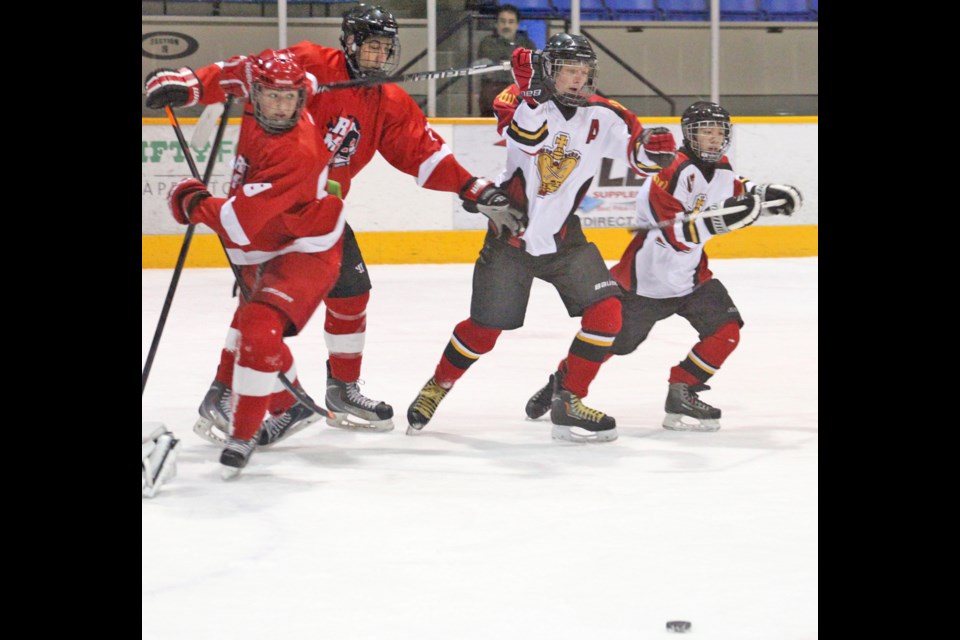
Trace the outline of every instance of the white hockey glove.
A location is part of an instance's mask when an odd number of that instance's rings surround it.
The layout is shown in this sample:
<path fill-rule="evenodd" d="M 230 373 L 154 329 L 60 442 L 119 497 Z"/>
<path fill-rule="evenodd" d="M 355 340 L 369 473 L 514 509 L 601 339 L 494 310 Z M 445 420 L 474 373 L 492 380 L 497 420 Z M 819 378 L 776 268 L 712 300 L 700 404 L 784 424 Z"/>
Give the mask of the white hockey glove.
<path fill-rule="evenodd" d="M 507 195 L 490 180 L 474 177 L 460 190 L 460 195 L 464 209 L 471 213 L 481 213 L 487 217 L 493 222 L 496 236 L 500 236 L 504 229 L 516 235 L 524 230 L 521 222 L 522 214 L 511 206 Z"/>
<path fill-rule="evenodd" d="M 176 459 L 180 443 L 166 428 L 163 424 L 143 422 L 142 427 L 142 497 L 150 498 L 154 497 L 164 483 L 175 477 L 176 473 Z"/>
<path fill-rule="evenodd" d="M 753 193 L 757 195 L 763 203 L 781 199 L 786 200 L 786 204 L 764 207 L 765 213 L 776 215 L 791 215 L 802 206 L 802 196 L 798 189 L 789 185 L 775 184 L 760 184 L 754 188 Z"/>
<path fill-rule="evenodd" d="M 752 224 L 757 220 L 762 209 L 760 199 L 757 195 L 744 193 L 739 196 L 728 198 L 721 203 L 719 207 L 712 208 L 743 208 L 738 211 L 716 216 L 704 217 L 707 230 L 714 235 L 723 234 L 743 228 Z"/>

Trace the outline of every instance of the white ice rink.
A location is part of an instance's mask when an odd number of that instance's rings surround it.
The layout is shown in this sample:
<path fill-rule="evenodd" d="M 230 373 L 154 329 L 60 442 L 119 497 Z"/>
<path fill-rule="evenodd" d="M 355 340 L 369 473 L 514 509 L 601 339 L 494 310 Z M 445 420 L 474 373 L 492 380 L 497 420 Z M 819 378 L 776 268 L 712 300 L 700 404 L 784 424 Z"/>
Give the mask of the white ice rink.
<path fill-rule="evenodd" d="M 448 395 L 430 424 L 417 436 L 405 436 L 407 407 L 432 373 L 455 324 L 468 316 L 472 265 L 369 266 L 374 285 L 369 309 L 362 391 L 395 406 L 397 429 L 386 434 L 355 434 L 317 424 L 256 455 L 236 482 L 220 480 L 219 450 L 192 433 L 197 408 L 213 377 L 235 302 L 229 297 L 233 274 L 227 269 L 188 269 L 183 274 L 142 400 L 142 420 L 165 423 L 182 441 L 177 476 L 152 500 L 142 499 L 142 639 L 505 640 L 630 640 L 673 637 L 665 629 L 666 620 L 691 620 L 690 640 L 796 640 L 818 638 L 818 258 L 713 260 L 710 267 L 727 287 L 746 321 L 740 345 L 701 397 L 723 410 L 722 429 L 715 433 L 677 433 L 660 428 L 669 370 L 697 342 L 694 330 L 677 317 L 660 324 L 636 353 L 604 364 L 586 403 L 617 417 L 619 441 L 579 446 L 550 440 L 550 421 L 526 421 L 523 405 L 564 355 L 580 323 L 568 317 L 552 287 L 536 282 L 525 328 L 503 334 L 495 350 L 480 359 Z M 319 401 L 325 392 L 322 309 L 300 337 L 289 340 L 305 387 Z M 144 364 L 173 271 L 142 270 L 142 360 Z"/>

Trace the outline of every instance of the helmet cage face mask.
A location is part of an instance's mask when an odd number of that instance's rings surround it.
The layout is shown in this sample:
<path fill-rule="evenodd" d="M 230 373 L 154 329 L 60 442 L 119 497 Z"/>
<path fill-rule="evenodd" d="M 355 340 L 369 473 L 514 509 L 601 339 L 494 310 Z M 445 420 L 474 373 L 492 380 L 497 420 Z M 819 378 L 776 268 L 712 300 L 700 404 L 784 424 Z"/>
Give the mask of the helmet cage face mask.
<path fill-rule="evenodd" d="M 596 86 L 598 75 L 597 61 L 595 57 L 557 57 L 546 50 L 543 55 L 543 72 L 544 84 L 553 98 L 562 105 L 574 107 L 584 106 L 592 95 L 596 94 Z M 575 69 L 585 65 L 588 69 L 588 77 L 585 83 L 575 92 L 560 92 L 557 86 L 557 81 L 563 69 L 568 68 Z"/>
<path fill-rule="evenodd" d="M 259 125 L 266 131 L 273 134 L 283 133 L 292 129 L 297 125 L 306 101 L 306 88 L 302 86 L 297 87 L 269 84 L 262 81 L 255 81 L 252 86 L 251 98 L 254 108 L 254 115 Z M 294 91 L 298 94 L 295 108 L 290 118 L 282 118 L 268 117 L 264 112 L 261 106 L 264 95 L 272 91 L 287 92 Z"/>
<path fill-rule="evenodd" d="M 553 98 L 560 104 L 573 107 L 583 106 L 596 91 L 598 72 L 597 56 L 585 36 L 561 33 L 550 38 L 542 52 L 540 75 L 547 94 Z M 567 68 L 578 68 L 582 65 L 588 67 L 588 77 L 583 86 L 575 92 L 561 92 L 556 85 L 562 71 Z"/>
<path fill-rule="evenodd" d="M 729 121 L 697 121 L 682 126 L 685 145 L 705 163 L 715 163 L 719 161 L 729 148 L 731 141 L 731 125 Z M 707 151 L 701 148 L 700 140 L 701 130 L 708 128 L 721 128 L 724 133 L 724 140 L 719 149 Z"/>
<path fill-rule="evenodd" d="M 699 102 L 690 106 L 684 113 L 681 119 L 681 127 L 684 145 L 702 161 L 708 163 L 715 163 L 719 161 L 730 147 L 732 130 L 729 113 L 718 104 L 706 102 Z M 723 142 L 718 150 L 704 150 L 701 146 L 700 136 L 701 130 L 708 128 L 718 128 L 723 130 Z"/>
<path fill-rule="evenodd" d="M 353 76 L 358 78 L 369 77 L 386 77 L 394 74 L 399 66 L 400 52 L 400 44 L 398 34 L 398 25 L 392 14 L 380 7 L 368 7 L 362 4 L 344 15 L 340 40 L 349 67 Z M 362 45 L 372 36 L 389 39 L 386 60 L 381 63 L 379 59 L 382 43 L 371 41 L 365 49 Z"/>

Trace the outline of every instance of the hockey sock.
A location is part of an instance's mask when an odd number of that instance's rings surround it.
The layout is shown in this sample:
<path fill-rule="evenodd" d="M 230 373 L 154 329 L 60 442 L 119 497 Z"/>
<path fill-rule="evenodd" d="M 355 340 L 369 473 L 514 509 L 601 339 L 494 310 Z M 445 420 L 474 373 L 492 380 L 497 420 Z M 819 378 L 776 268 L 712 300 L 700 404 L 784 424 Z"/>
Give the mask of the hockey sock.
<path fill-rule="evenodd" d="M 230 388 L 232 387 L 232 378 L 236 355 L 237 346 L 240 335 L 237 329 L 238 309 L 234 315 L 226 337 L 215 379 Z"/>
<path fill-rule="evenodd" d="M 273 392 L 270 397 L 268 409 L 272 415 L 279 415 L 284 413 L 292 407 L 297 401 L 296 397 L 286 389 L 280 381 L 278 376 Z M 287 379 L 295 386 L 299 386 L 296 367 L 291 353 L 286 343 L 282 343 L 281 370 Z"/>
<path fill-rule="evenodd" d="M 252 303 L 243 307 L 239 313 L 238 326 L 240 337 L 237 361 L 233 373 L 234 408 L 233 435 L 239 439 L 247 440 L 255 436 L 265 415 L 276 381 L 283 350 L 282 338 L 285 321 L 277 310 L 259 303 Z"/>
<path fill-rule="evenodd" d="M 328 352 L 332 377 L 345 382 L 355 382 L 359 379 L 365 342 L 366 310 L 369 298 L 369 291 L 360 295 L 346 298 L 325 298 L 326 316 L 324 328 L 324 337 Z"/>
<path fill-rule="evenodd" d="M 581 322 L 581 328 L 573 340 L 566 362 L 567 370 L 562 386 L 582 398 L 587 396 L 590 384 L 596 376 L 601 365 L 607 358 L 611 346 L 622 325 L 621 304 L 619 298 L 607 298 L 585 309 Z"/>
<path fill-rule="evenodd" d="M 690 385 L 704 383 L 716 373 L 730 354 L 734 351 L 739 343 L 739 324 L 734 320 L 723 325 L 715 332 L 695 345 L 683 361 L 671 369 L 669 383 L 684 383 Z"/>
<path fill-rule="evenodd" d="M 502 330 L 483 326 L 476 323 L 471 319 L 467 319 L 458 324 L 455 328 L 452 336 L 435 371 L 434 380 L 445 388 L 449 388 L 478 360 L 480 356 L 492 350 Z"/>

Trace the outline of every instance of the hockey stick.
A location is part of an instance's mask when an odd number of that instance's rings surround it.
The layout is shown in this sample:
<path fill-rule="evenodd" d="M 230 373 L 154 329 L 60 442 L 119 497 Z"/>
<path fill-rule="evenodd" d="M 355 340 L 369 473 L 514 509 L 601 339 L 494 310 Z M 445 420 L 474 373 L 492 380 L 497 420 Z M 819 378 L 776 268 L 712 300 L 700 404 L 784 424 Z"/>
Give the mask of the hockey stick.
<path fill-rule="evenodd" d="M 217 121 L 225 111 L 224 103 L 214 103 L 206 106 L 199 118 L 197 123 L 194 128 L 190 141 L 191 146 L 198 149 L 202 148 L 208 141 Z M 227 100 L 228 105 L 234 97 L 228 95 Z"/>
<path fill-rule="evenodd" d="M 626 229 L 632 233 L 644 231 L 649 231 L 668 227 L 678 223 L 683 223 L 696 220 L 702 218 L 713 217 L 742 212 L 747 209 L 747 205 L 735 205 L 737 206 L 714 209 L 710 209 L 697 213 L 687 214 L 674 219 L 666 220 L 650 225 L 645 225 Z M 785 199 L 777 199 L 761 203 L 761 209 L 784 205 L 788 201 Z M 762 211 L 760 215 L 764 215 Z"/>
<path fill-rule="evenodd" d="M 144 391 L 166 321 L 193 236 L 195 225 L 190 224 L 186 231 L 161 313 L 142 374 L 142 396 Z M 224 115 L 218 128 L 216 136 L 211 148 L 203 179 L 204 184 L 209 183 L 227 123 L 227 117 Z M 228 108 L 233 98 L 228 96 L 227 103 Z M 221 105 L 220 113 L 225 113 Z M 206 143 L 205 139 L 201 145 Z M 192 163 L 192 157 L 189 161 Z"/>
<path fill-rule="evenodd" d="M 296 387 L 291 383 L 284 373 L 278 372 L 278 379 L 283 386 L 288 391 L 302 404 L 321 416 L 334 420 L 336 416 L 324 408 L 320 408 L 303 390 Z M 166 111 L 174 130 L 182 151 L 186 158 L 193 177 L 199 180 L 199 173 L 193 159 L 186 140 L 175 115 L 171 107 L 167 106 Z M 251 293 L 243 280 L 239 267 L 230 261 L 223 240 L 217 235 L 218 239 L 233 273 L 238 286 L 245 301 L 249 301 Z"/>
<path fill-rule="evenodd" d="M 505 61 L 501 63 L 484 66 L 478 66 L 463 68 L 418 72 L 395 76 L 364 77 L 346 81 L 317 86 L 317 92 L 363 87 L 369 87 L 392 83 L 396 84 L 434 79 L 451 78 L 476 75 L 499 71 L 511 70 L 511 61 Z"/>

